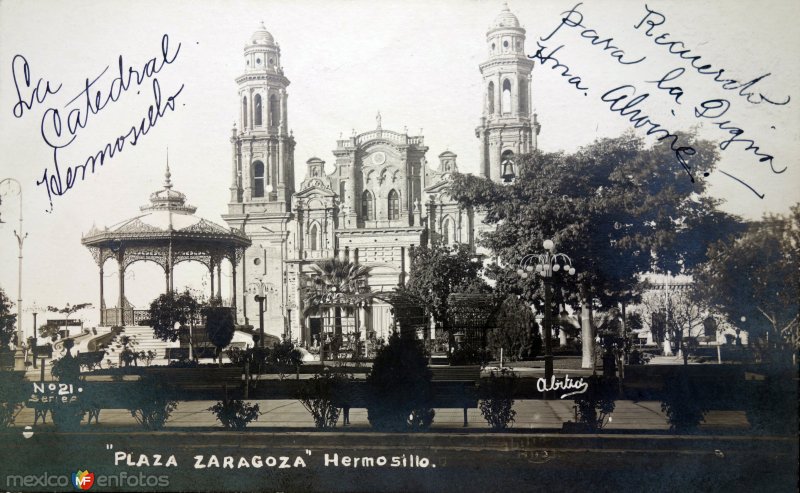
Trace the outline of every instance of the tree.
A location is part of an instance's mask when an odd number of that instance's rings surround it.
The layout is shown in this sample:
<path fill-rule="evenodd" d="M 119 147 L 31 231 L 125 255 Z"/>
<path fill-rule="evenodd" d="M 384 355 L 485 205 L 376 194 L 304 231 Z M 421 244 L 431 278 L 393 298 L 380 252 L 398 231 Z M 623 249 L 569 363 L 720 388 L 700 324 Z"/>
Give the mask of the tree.
<path fill-rule="evenodd" d="M 411 262 L 408 280 L 404 286 L 398 287 L 397 291 L 419 300 L 434 319 L 444 330 L 448 331 L 449 298 L 452 293 L 484 293 L 492 291 L 482 278 L 483 265 L 480 259 L 472 253 L 467 245 L 460 244 L 452 247 L 443 245 L 423 246 L 414 249 L 411 254 Z"/>
<path fill-rule="evenodd" d="M 664 355 L 670 355 L 672 350 L 671 344 L 682 351 L 684 364 L 688 364 L 689 342 L 704 333 L 704 323 L 708 309 L 695 288 L 677 288 L 662 290 L 648 290 L 642 297 L 642 305 L 645 313 L 644 320 L 650 321 L 650 329 L 656 341 L 664 343 Z"/>
<path fill-rule="evenodd" d="M 800 346 L 800 323 L 798 319 L 800 294 L 800 262 L 798 254 L 800 250 L 800 203 L 793 206 L 789 215 L 767 215 L 760 221 L 755 223 L 739 238 L 731 242 L 718 242 L 711 249 L 708 262 L 700 270 L 696 278 L 696 282 L 704 298 L 738 325 L 742 317 L 746 318 L 741 327 L 747 331 L 751 340 L 775 343 L 782 339 L 797 350 Z"/>
<path fill-rule="evenodd" d="M 16 319 L 17 315 L 10 312 L 14 305 L 13 302 L 9 299 L 4 290 L 0 287 L 0 351 L 4 351 L 7 350 L 10 343 L 14 338 L 15 333 Z"/>
<path fill-rule="evenodd" d="M 503 302 L 497 315 L 497 327 L 488 334 L 488 345 L 495 358 L 499 358 L 501 347 L 505 358 L 509 361 L 515 361 L 537 356 L 534 344 L 535 337 L 539 331 L 533 314 L 529 307 L 522 302 L 515 296 L 509 296 Z"/>
<path fill-rule="evenodd" d="M 221 302 L 216 298 L 212 298 L 212 300 L 201 309 L 201 311 L 206 320 L 206 328 L 209 339 L 216 348 L 216 356 L 220 366 L 222 365 L 221 354 L 223 348 L 229 345 L 233 338 L 235 331 L 235 325 L 232 311 L 227 307 L 221 306 Z"/>
<path fill-rule="evenodd" d="M 517 157 L 518 174 L 513 184 L 504 186 L 479 177 L 455 174 L 450 193 L 462 206 L 475 208 L 485 214 L 484 222 L 497 225 L 496 230 L 486 232 L 480 242 L 502 260 L 487 272 L 501 292 L 519 294 L 526 301 L 542 308 L 543 289 L 540 280 L 522 279 L 515 272 L 525 254 L 541 252 L 544 239 L 553 239 L 559 252 L 569 254 L 578 273 L 575 277 L 553 276 L 555 303 L 567 302 L 582 310 L 584 362 L 592 354 L 593 328 L 591 324 L 593 305 L 606 307 L 635 302 L 640 294 L 637 290 L 638 274 L 657 270 L 677 272 L 691 268 L 705 260 L 707 246 L 738 231 L 740 222 L 737 218 L 718 211 L 718 201 L 703 195 L 707 184 L 700 175 L 711 170 L 719 157 L 713 143 L 686 137 L 696 151 L 687 161 L 696 178 L 690 181 L 684 169 L 676 164 L 675 154 L 664 141 L 646 149 L 643 138 L 627 133 L 620 137 L 598 140 L 572 154 L 538 152 Z"/>
<path fill-rule="evenodd" d="M 149 310 L 149 318 L 148 322 L 153 328 L 154 336 L 164 341 L 177 341 L 182 331 L 182 327 L 188 323 L 193 325 L 199 321 L 201 305 L 188 290 L 180 294 L 173 292 L 162 294 L 151 303 Z"/>
<path fill-rule="evenodd" d="M 433 397 L 432 374 L 427 365 L 427 360 L 421 343 L 414 334 L 400 335 L 396 332 L 389 338 L 389 344 L 379 350 L 366 381 L 368 390 L 368 419 L 372 427 L 381 431 L 413 431 L 427 429 L 433 421 L 434 411 L 431 407 Z"/>
<path fill-rule="evenodd" d="M 40 337 L 53 339 L 51 340 L 55 341 L 57 339 L 59 331 L 58 327 L 56 325 L 48 323 L 39 327 L 39 331 Z"/>
<path fill-rule="evenodd" d="M 62 308 L 52 306 L 48 306 L 47 309 L 49 312 L 58 313 L 64 315 L 65 324 L 64 328 L 68 330 L 67 327 L 68 322 L 71 315 L 79 311 L 92 306 L 92 303 L 82 303 L 74 305 L 68 304 Z"/>

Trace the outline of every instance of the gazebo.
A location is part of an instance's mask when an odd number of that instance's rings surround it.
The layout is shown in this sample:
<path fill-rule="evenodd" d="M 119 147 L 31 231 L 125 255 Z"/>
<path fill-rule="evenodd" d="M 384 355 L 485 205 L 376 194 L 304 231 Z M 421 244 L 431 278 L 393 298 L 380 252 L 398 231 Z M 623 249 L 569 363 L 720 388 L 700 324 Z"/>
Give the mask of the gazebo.
<path fill-rule="evenodd" d="M 205 265 L 209 270 L 211 282 L 210 296 L 221 296 L 221 261 L 228 259 L 232 267 L 233 293 L 236 292 L 236 266 L 242 259 L 246 248 L 251 245 L 250 239 L 241 231 L 224 227 L 195 215 L 196 207 L 187 204 L 185 194 L 173 189 L 168 163 L 163 188 L 150 195 L 150 203 L 140 207 L 141 214 L 104 229 L 93 228 L 80 240 L 90 251 L 99 268 L 100 294 L 100 325 L 136 325 L 147 317 L 146 310 L 134 311 L 125 300 L 125 270 L 136 261 L 152 261 L 161 266 L 165 274 L 165 292 L 173 292 L 173 269 L 176 264 L 186 261 L 196 261 Z M 119 298 L 117 307 L 106 309 L 104 302 L 104 265 L 109 258 L 117 261 L 119 276 Z M 236 313 L 236 298 L 234 293 L 231 301 L 234 317 Z M 217 282 L 215 291 L 215 268 Z"/>

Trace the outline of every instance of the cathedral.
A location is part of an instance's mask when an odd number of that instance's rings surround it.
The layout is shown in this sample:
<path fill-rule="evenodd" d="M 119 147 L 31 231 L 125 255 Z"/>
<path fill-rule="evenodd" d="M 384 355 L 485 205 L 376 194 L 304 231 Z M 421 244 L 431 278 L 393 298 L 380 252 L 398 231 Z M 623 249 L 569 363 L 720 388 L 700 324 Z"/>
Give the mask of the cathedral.
<path fill-rule="evenodd" d="M 232 155 L 228 212 L 222 216 L 230 227 L 244 232 L 253 242 L 246 250 L 239 270 L 235 274 L 237 318 L 240 323 L 258 324 L 259 306 L 253 296 L 261 286 L 265 297 L 264 331 L 277 337 L 286 334 L 301 343 L 310 343 L 320 332 L 323 322 L 315 316 L 303 316 L 302 293 L 304 275 L 316 261 L 338 257 L 372 267 L 368 286 L 372 292 L 391 291 L 406 280 L 412 248 L 428 244 L 468 244 L 472 250 L 483 226 L 479 212 L 462 208 L 446 194 L 451 174 L 458 170 L 457 155 L 447 150 L 438 154 L 438 162 L 429 165 L 424 137 L 383 128 L 379 113 L 373 130 L 335 141 L 331 173 L 325 171 L 325 160 L 314 156 L 306 160 L 299 189 L 295 189 L 295 137 L 288 129 L 288 79 L 282 68 L 280 46 L 262 24 L 245 44 L 243 72 L 238 78 L 239 116 L 230 136 Z M 487 59 L 479 66 L 482 79 L 482 117 L 475 133 L 480 143 L 479 174 L 498 182 L 514 178 L 514 155 L 532 152 L 537 146 L 538 123 L 531 109 L 531 71 L 534 63 L 525 54 L 525 30 L 506 6 L 486 33 Z M 378 300 L 359 311 L 359 329 L 374 332 L 377 337 L 386 337 L 391 326 L 390 307 Z"/>

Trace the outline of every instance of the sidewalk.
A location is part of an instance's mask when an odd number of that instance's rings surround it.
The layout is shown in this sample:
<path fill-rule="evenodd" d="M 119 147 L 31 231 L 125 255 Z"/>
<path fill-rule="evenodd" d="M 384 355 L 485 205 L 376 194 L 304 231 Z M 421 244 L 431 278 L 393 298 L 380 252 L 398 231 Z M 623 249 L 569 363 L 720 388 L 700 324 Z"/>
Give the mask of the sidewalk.
<path fill-rule="evenodd" d="M 513 429 L 537 429 L 560 430 L 563 423 L 574 420 L 573 400 L 517 400 L 513 406 L 517 413 Z M 662 431 L 670 428 L 662 411 L 660 402 L 652 401 L 633 402 L 621 400 L 616 402 L 616 407 L 605 428 L 609 430 L 643 430 Z M 250 402 L 259 404 L 262 414 L 257 421 L 250 424 L 249 428 L 313 428 L 314 424 L 310 414 L 298 400 L 255 400 Z M 208 409 L 217 401 L 182 401 L 167 422 L 166 428 L 187 427 L 199 427 L 222 428 L 214 415 Z M 701 425 L 701 429 L 718 430 L 746 429 L 750 427 L 743 411 L 710 411 L 706 417 L 706 422 Z M 138 426 L 128 410 L 120 409 L 103 409 L 100 414 L 99 427 Z M 459 409 L 437 409 L 432 429 L 463 429 L 463 411 Z M 355 408 L 350 411 L 350 429 L 369 429 L 366 409 Z M 468 429 L 489 429 L 479 409 L 468 409 Z M 33 426 L 34 416 L 33 409 L 26 408 L 17 416 L 15 427 Z M 52 423 L 48 416 L 48 427 Z"/>

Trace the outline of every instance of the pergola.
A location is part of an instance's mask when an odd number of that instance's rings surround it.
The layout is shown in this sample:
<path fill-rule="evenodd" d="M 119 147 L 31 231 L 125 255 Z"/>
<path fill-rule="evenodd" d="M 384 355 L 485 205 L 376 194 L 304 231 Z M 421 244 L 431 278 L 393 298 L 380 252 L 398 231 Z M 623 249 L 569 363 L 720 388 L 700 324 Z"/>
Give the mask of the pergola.
<path fill-rule="evenodd" d="M 173 269 L 176 264 L 186 261 L 198 261 L 209 269 L 211 284 L 210 296 L 221 296 L 221 262 L 228 258 L 232 267 L 233 292 L 232 301 L 233 314 L 236 314 L 236 266 L 242 260 L 245 249 L 252 244 L 250 240 L 242 231 L 226 228 L 195 215 L 196 207 L 187 204 L 185 194 L 172 189 L 171 175 L 167 164 L 163 189 L 151 194 L 149 204 L 140 207 L 141 214 L 104 229 L 93 228 L 80 240 L 90 251 L 99 268 L 101 325 L 135 325 L 147 317 L 145 311 L 134 311 L 125 304 L 125 270 L 136 261 L 151 261 L 162 267 L 165 274 L 165 292 L 173 292 Z M 104 264 L 109 258 L 117 261 L 119 276 L 119 298 L 117 308 L 106 309 L 104 302 Z M 215 268 L 217 282 L 215 291 Z"/>
<path fill-rule="evenodd" d="M 496 319 L 500 302 L 491 294 L 469 293 L 452 293 L 448 299 L 449 308 L 450 344 L 467 345 L 486 349 L 487 341 L 487 330 L 495 328 L 498 324 Z"/>
<path fill-rule="evenodd" d="M 430 339 L 430 318 L 429 314 L 425 308 L 424 303 L 416 297 L 405 292 L 386 292 L 378 293 L 374 296 L 392 306 L 392 312 L 396 326 L 398 326 L 402 334 L 415 334 L 421 332 L 424 339 Z"/>

